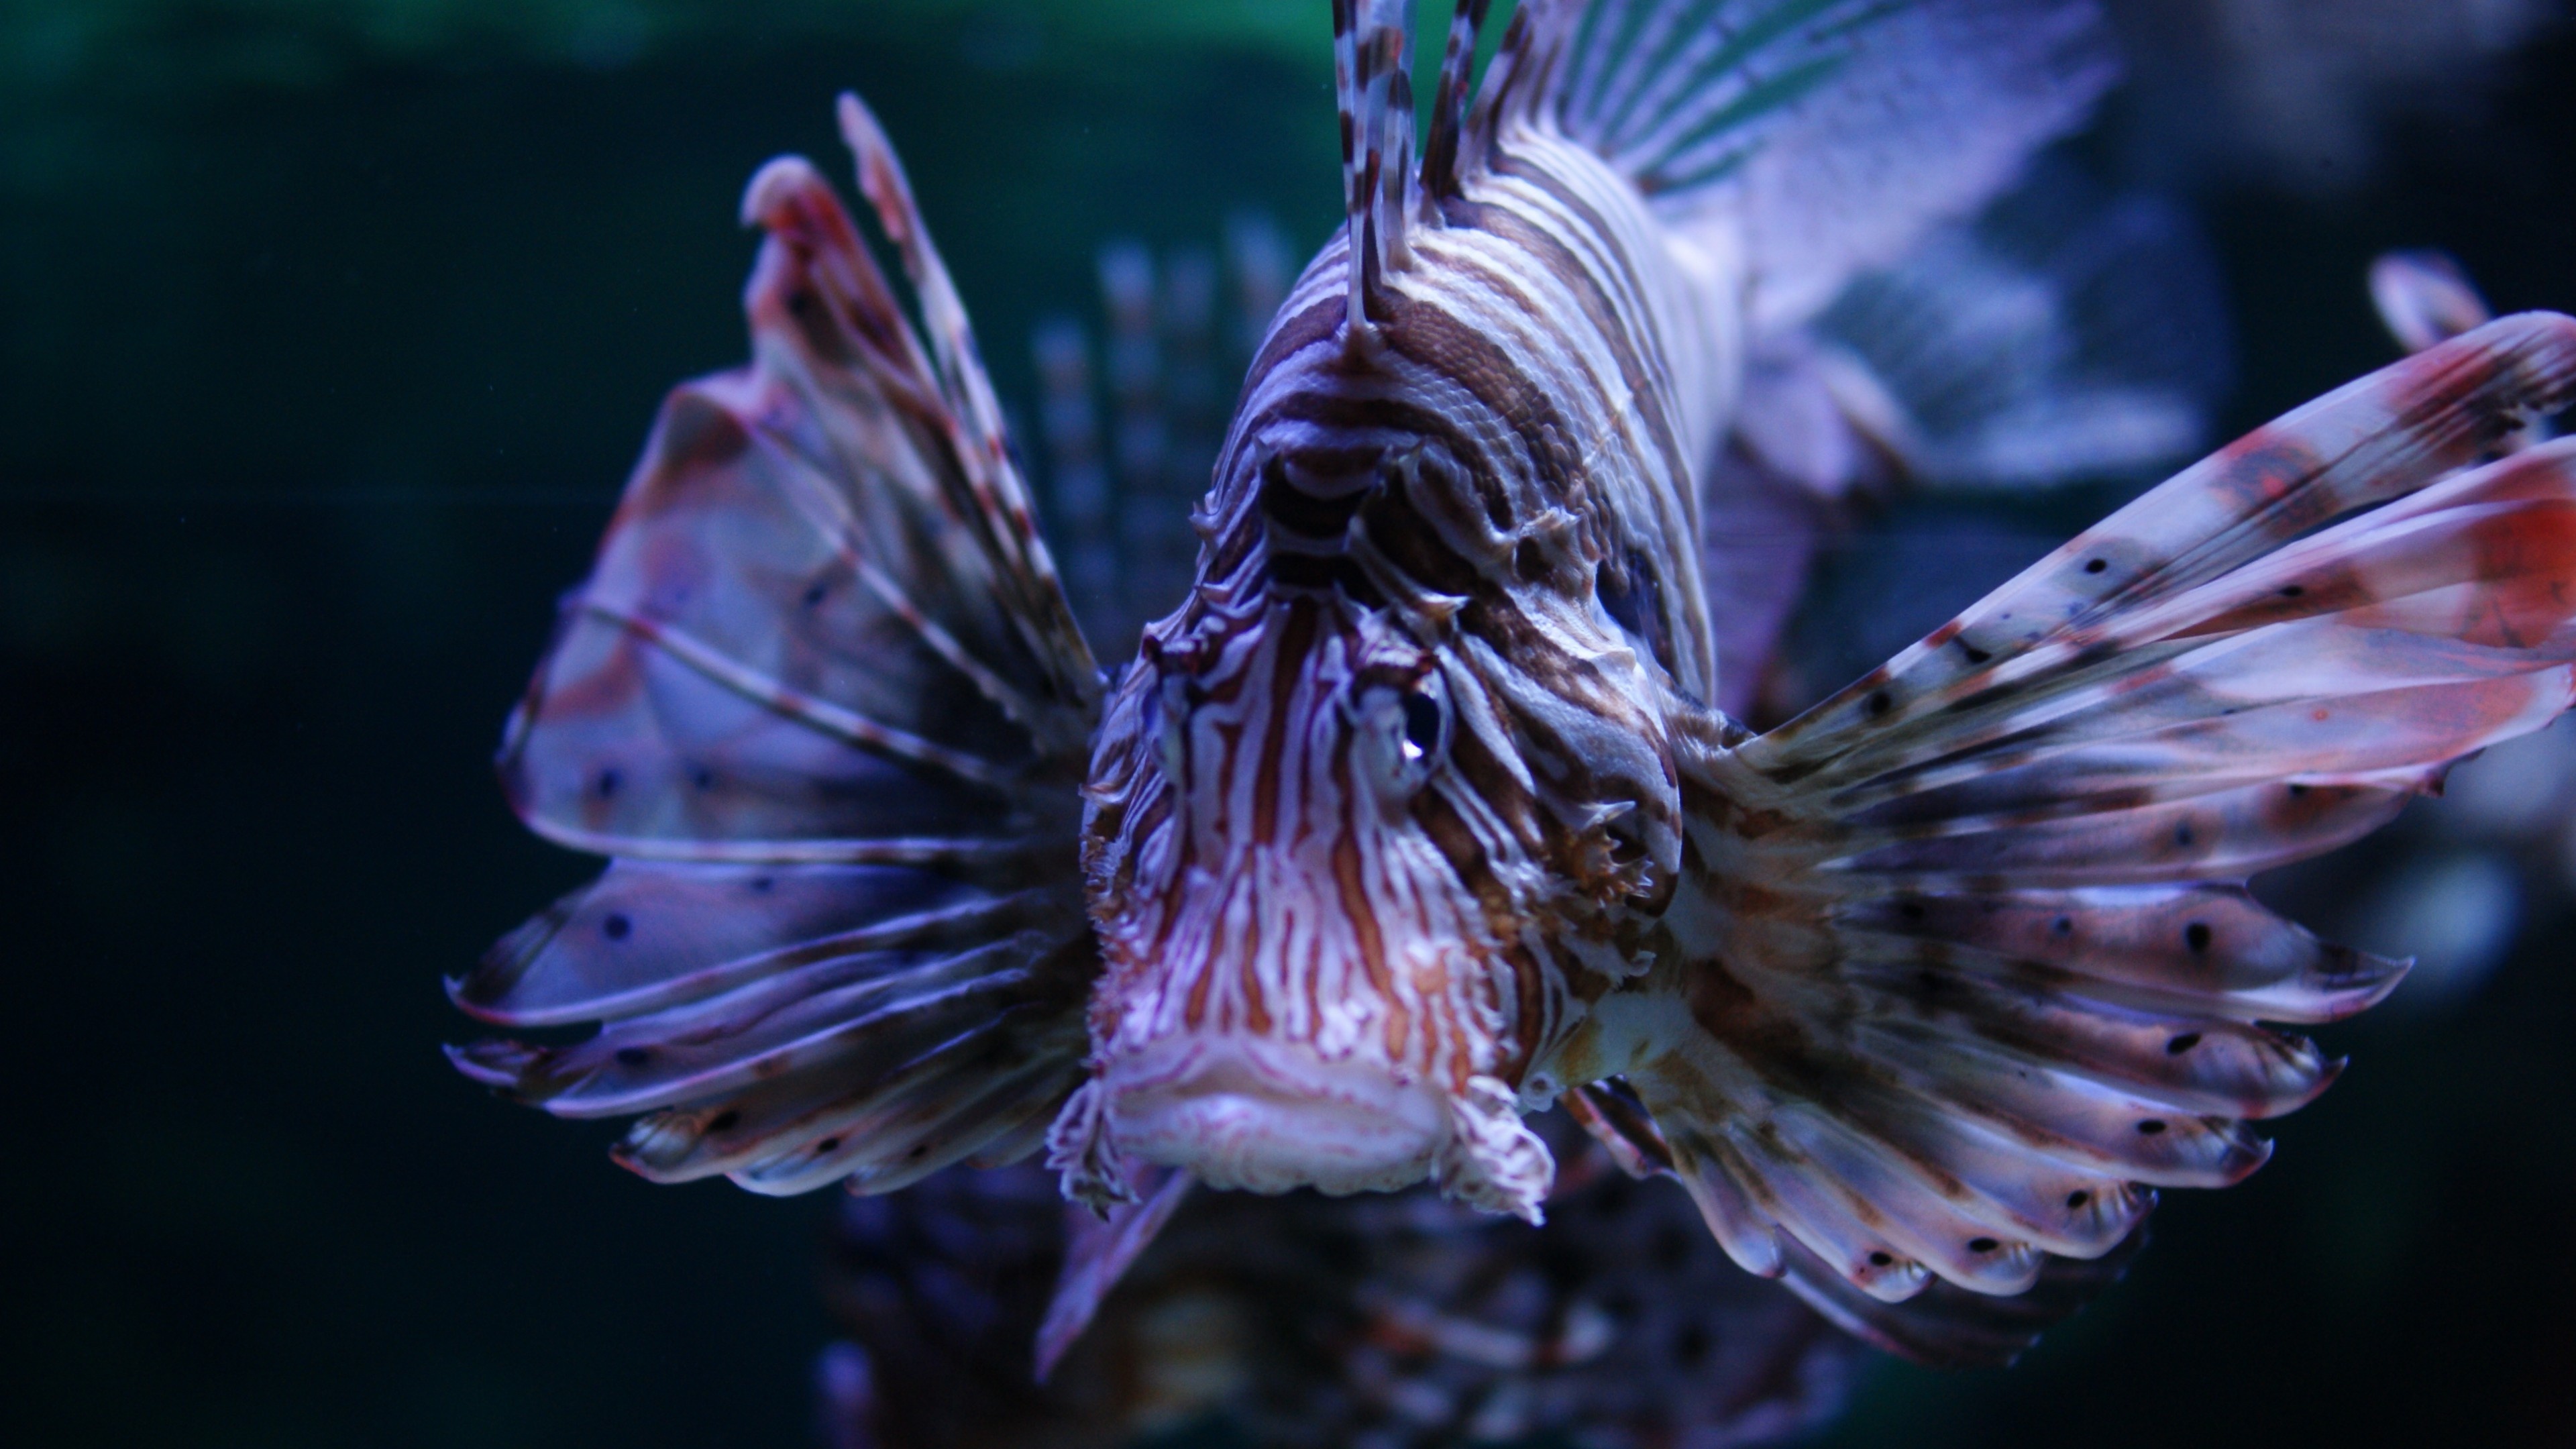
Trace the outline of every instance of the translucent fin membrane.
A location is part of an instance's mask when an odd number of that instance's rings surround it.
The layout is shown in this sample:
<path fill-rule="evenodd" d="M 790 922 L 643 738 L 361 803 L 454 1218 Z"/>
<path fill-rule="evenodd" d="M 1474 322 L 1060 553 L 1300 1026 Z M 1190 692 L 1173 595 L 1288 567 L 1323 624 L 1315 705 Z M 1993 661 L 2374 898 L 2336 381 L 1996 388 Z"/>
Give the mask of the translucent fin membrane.
<path fill-rule="evenodd" d="M 1772 331 L 1809 319 L 1857 273 L 1900 260 L 1934 225 L 1966 215 L 2008 186 L 2037 145 L 2076 126 L 2115 73 L 2107 40 L 2092 6 L 2067 0 L 1935 0 L 1895 6 L 1874 0 L 1534 0 L 1517 15 L 1483 102 L 1485 126 L 1538 120 L 1589 146 L 1636 182 L 1668 224 L 1725 256 L 1742 256 L 1751 267 L 1753 322 Z"/>
<path fill-rule="evenodd" d="M 959 303 L 875 120 L 845 96 L 840 119 L 880 226 L 904 262 L 928 337 L 916 332 L 829 186 L 801 159 L 773 161 L 749 185 L 743 216 L 768 234 L 745 300 L 755 356 L 750 366 L 676 388 L 504 741 L 500 771 L 522 817 L 550 839 L 619 857 L 604 876 L 510 936 L 451 993 L 467 1012 L 513 1028 L 602 1022 L 590 1040 L 556 1047 L 487 1040 L 452 1053 L 467 1074 L 562 1116 L 649 1113 L 618 1150 L 621 1162 L 660 1181 L 722 1173 L 759 1192 L 795 1192 L 837 1179 L 883 1191 L 957 1159 L 1026 1153 L 1081 1074 L 1083 1000 L 1099 964 L 1080 908 L 1074 828 L 1099 681 L 1036 531 Z"/>
<path fill-rule="evenodd" d="M 2245 875 L 2338 845 L 2381 823 L 2461 756 L 2549 724 L 2576 696 L 2576 445 L 2549 444 L 2480 462 L 2521 427 L 2576 398 L 2576 320 L 2535 314 L 2502 320 L 2364 379 L 2244 439 L 2112 516 L 1855 685 L 1771 734 L 1735 743 L 1712 727 L 1693 774 L 1694 845 L 1711 914 L 1694 956 L 1659 975 L 1664 1024 L 1630 1079 L 1670 1161 L 1738 1261 L 1775 1274 L 1808 1259 L 1871 1301 L 1902 1300 L 1935 1278 L 1982 1293 L 2016 1293 L 2041 1280 L 2048 1256 L 2097 1259 L 2124 1238 L 2162 1186 L 2222 1186 L 2257 1168 L 2270 1151 L 2247 1124 L 2298 1108 L 2324 1089 L 2341 1065 L 2259 1022 L 2333 1020 L 2393 988 L 2403 966 L 2323 944 L 2246 896 Z"/>

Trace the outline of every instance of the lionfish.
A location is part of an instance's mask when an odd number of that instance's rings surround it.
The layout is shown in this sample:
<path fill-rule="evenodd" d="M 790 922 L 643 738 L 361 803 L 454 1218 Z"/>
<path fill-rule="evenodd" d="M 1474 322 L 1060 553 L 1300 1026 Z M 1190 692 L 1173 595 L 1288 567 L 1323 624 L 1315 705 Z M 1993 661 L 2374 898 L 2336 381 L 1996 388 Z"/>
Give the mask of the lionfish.
<path fill-rule="evenodd" d="M 2077 125 L 2113 73 L 2097 17 L 2081 0 L 1524 0 L 1478 81 L 1483 0 L 1458 6 L 1417 155 L 1406 6 L 1336 0 L 1346 222 L 1292 286 L 1255 358 L 1198 511 L 1195 578 L 1114 675 L 1100 673 L 1059 584 L 958 300 L 881 128 L 852 97 L 839 110 L 862 190 L 911 281 L 918 332 L 828 186 L 802 159 L 771 162 L 744 199 L 766 239 L 747 294 L 754 362 L 676 390 L 502 746 L 504 783 L 532 829 L 614 861 L 452 987 L 466 1011 L 512 1028 L 601 1023 L 574 1044 L 478 1043 L 455 1054 L 468 1074 L 562 1116 L 638 1114 L 617 1160 L 660 1182 L 723 1174 L 754 1192 L 894 1191 L 944 1168 L 1044 1157 L 1067 1197 L 1111 1214 L 1098 1250 L 1068 1270 L 1060 1339 L 1195 1183 L 1267 1194 L 1432 1188 L 1465 1207 L 1540 1220 L 1557 1155 L 1524 1118 L 1558 1104 L 1621 1166 L 1678 1182 L 1723 1253 L 1874 1339 L 1953 1358 L 1992 1324 L 1964 1311 L 2114 1263 L 2163 1188 L 2235 1183 L 2270 1154 L 2251 1124 L 2310 1102 L 2341 1066 L 2271 1026 L 2336 1020 L 2386 996 L 2404 965 L 2325 943 L 2255 901 L 2246 878 L 2368 833 L 2473 751 L 2545 726 L 2576 691 L 2576 445 L 2511 446 L 2576 396 L 2576 320 L 2536 313 L 2486 323 L 2327 395 L 2171 477 L 1843 690 L 1759 734 L 1733 716 L 1722 660 L 1765 651 L 1778 611 L 1721 609 L 1743 543 L 1706 532 L 1741 503 L 1743 445 L 1797 406 L 1851 457 L 1905 452 L 1905 419 L 1803 329 L 1850 284 L 2003 190 L 2037 147 Z"/>

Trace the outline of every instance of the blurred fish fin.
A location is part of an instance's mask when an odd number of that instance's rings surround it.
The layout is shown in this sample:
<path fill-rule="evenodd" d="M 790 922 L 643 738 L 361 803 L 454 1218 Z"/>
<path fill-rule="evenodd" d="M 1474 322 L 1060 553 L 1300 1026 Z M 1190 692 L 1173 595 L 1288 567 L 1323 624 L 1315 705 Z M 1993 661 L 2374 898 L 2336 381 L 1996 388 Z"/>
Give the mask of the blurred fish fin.
<path fill-rule="evenodd" d="M 1081 908 L 1075 830 L 1099 680 L 1041 543 L 959 303 L 875 121 L 847 96 L 840 117 L 883 231 L 903 259 L 929 340 L 915 330 L 828 184 L 801 158 L 770 162 L 749 185 L 743 215 L 768 233 L 745 297 L 754 361 L 673 391 L 612 519 L 591 578 L 566 600 L 557 635 L 506 731 L 499 766 L 513 804 L 534 830 L 561 843 L 619 857 L 603 878 L 516 932 L 452 992 L 466 1011 L 513 1028 L 605 1022 L 593 1039 L 559 1047 L 483 1041 L 453 1054 L 466 1073 L 563 1116 L 651 1113 L 618 1149 L 621 1162 L 661 1181 L 724 1173 L 758 1192 L 798 1191 L 842 1178 L 881 1191 L 956 1159 L 1036 1144 L 1031 1123 L 1071 1094 L 1084 1049 L 1081 1006 L 1098 959 Z"/>
<path fill-rule="evenodd" d="M 1354 338 L 1365 329 L 1369 300 L 1387 272 L 1410 267 L 1409 231 L 1420 202 L 1421 184 L 1413 163 L 1414 119 L 1411 72 L 1410 6 L 1406 0 L 1333 0 L 1336 91 L 1342 141 L 1349 276 L 1347 323 Z"/>
<path fill-rule="evenodd" d="M 2093 1261 L 2049 1257 L 2030 1288 L 2017 1296 L 2001 1297 L 1969 1292 L 1949 1283 L 1936 1283 L 1903 1303 L 1887 1303 L 1864 1294 L 1795 1241 L 1786 1244 L 1784 1282 L 1830 1323 L 1872 1346 L 1920 1364 L 1941 1368 L 2005 1367 L 2013 1363 L 2048 1331 L 2069 1319 L 2123 1278 L 2151 1235 L 2143 1222 L 2117 1247 Z"/>
<path fill-rule="evenodd" d="M 2092 4 L 2073 0 L 1608 0 L 1531 0 L 1516 17 L 1467 131 L 1537 120 L 1594 150 L 1637 184 L 1666 223 L 1720 255 L 1744 260 L 1756 332 L 1776 332 L 1813 317 L 1855 274 L 1898 261 L 1936 224 L 1969 215 L 2011 184 L 2034 148 L 2078 125 L 2116 72 L 2106 33 Z"/>
<path fill-rule="evenodd" d="M 1086 1041 L 1080 1012 L 1099 965 L 1073 882 L 1008 891 L 915 867 L 802 863 L 734 864 L 619 860 L 601 878 L 509 936 L 450 994 L 474 1016 L 517 1029 L 597 1021 L 595 1036 L 558 1046 L 489 1039 L 450 1051 L 459 1069 L 515 1099 L 565 1117 L 644 1115 L 614 1152 L 619 1163 L 657 1182 L 722 1175 L 763 1194 L 799 1192 L 847 1178 L 860 1191 L 888 1191 L 955 1161 L 1026 1154 L 1079 1080 Z"/>
<path fill-rule="evenodd" d="M 2419 352 L 2485 325 L 2492 317 L 2491 308 L 2459 262 L 2444 251 L 2429 249 L 2386 252 L 2374 260 L 2368 272 L 2369 291 L 2384 327 L 2410 353 Z M 2557 426 L 2548 418 L 2534 418 L 2493 446 L 2499 454 L 2539 445 L 2557 434 Z"/>
<path fill-rule="evenodd" d="M 2249 1124 L 2303 1106 L 2340 1070 L 2310 1043 L 2258 1023 L 2331 1021 L 2370 1005 L 2395 985 L 2401 966 L 2323 943 L 2252 900 L 2245 878 L 2350 841 L 2392 817 L 2426 768 L 2544 726 L 2576 697 L 2576 443 L 2479 461 L 2526 419 L 2576 402 L 2576 319 L 2534 313 L 2502 320 L 2337 390 L 2195 465 L 2059 549 L 1887 664 L 1779 729 L 1748 739 L 1712 715 L 1683 762 L 1693 876 L 1671 918 L 1682 939 L 1646 983 L 1609 1064 L 1633 1087 L 1720 1241 L 1749 1269 L 1777 1274 L 1791 1240 L 1871 1299 L 1902 1302 L 1938 1278 L 1986 1295 L 2024 1292 L 2054 1256 L 2097 1259 L 2117 1245 L 2153 1201 L 2147 1186 L 2224 1186 L 2269 1156 Z"/>
<path fill-rule="evenodd" d="M 1861 510 L 1897 484 L 1957 489 L 2026 489 L 2086 478 L 2140 477 L 2201 447 L 2232 368 L 2216 269 L 2198 232 L 2180 211 L 2146 194 L 2109 194 L 2064 164 L 2048 165 L 1973 223 L 1943 226 L 1898 265 L 1862 275 L 1812 324 L 1762 339 L 1748 358 L 1735 426 L 1703 483 L 1704 565 L 1719 656 L 1717 706 L 1740 719 L 1773 692 L 1772 656 L 1816 557 Z"/>
<path fill-rule="evenodd" d="M 1171 1218 L 1195 1180 L 1187 1171 L 1149 1165 L 1134 1169 L 1139 1200 L 1112 1205 L 1103 1216 L 1081 1207 L 1069 1207 L 1066 1256 L 1034 1343 L 1035 1378 L 1042 1384 L 1091 1322 L 1110 1292 Z"/>
<path fill-rule="evenodd" d="M 2388 251 L 2373 260 L 2368 272 L 2368 289 L 2382 324 L 2408 353 L 2419 352 L 2479 327 L 2491 320 L 2491 309 L 2457 260 L 2444 252 L 2432 249 Z"/>
<path fill-rule="evenodd" d="M 1896 264 L 1858 277 L 1816 321 L 1809 353 L 1832 359 L 1876 385 L 1875 394 L 1842 383 L 1849 427 L 1893 454 L 1909 480 L 1944 488 L 2021 489 L 2091 478 L 2151 477 L 2201 449 L 2234 369 L 2216 260 L 2182 209 L 2148 193 L 2111 193 L 2063 163 L 2043 163 L 2026 183 L 1969 224 L 1945 225 Z"/>
<path fill-rule="evenodd" d="M 1773 466 L 1742 438 L 1731 440 L 1709 468 L 1702 506 L 1702 569 L 1717 660 L 1715 706 L 1731 718 L 1749 719 L 1764 695 L 1780 643 L 1819 552 L 1839 526 L 1838 505 L 1813 491 L 1804 480 Z"/>

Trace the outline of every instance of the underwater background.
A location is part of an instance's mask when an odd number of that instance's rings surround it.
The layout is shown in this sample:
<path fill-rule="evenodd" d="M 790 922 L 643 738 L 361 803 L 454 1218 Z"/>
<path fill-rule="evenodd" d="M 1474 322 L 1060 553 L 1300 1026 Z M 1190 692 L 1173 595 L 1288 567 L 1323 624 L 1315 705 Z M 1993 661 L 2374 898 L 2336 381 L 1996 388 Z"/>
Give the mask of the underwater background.
<path fill-rule="evenodd" d="M 523 832 L 491 779 L 489 752 L 670 383 L 742 358 L 737 294 L 755 243 L 733 223 L 740 186 L 769 155 L 800 150 L 842 175 L 830 97 L 862 91 L 898 145 L 1008 401 L 1034 406 L 1029 331 L 1045 313 L 1091 307 L 1104 242 L 1207 243 L 1246 206 L 1278 218 L 1302 259 L 1339 210 L 1323 0 L 775 0 L 0 0 L 0 906 L 11 1000 L 1 1061 L 17 1108 L 2 1435 L 24 1445 L 802 1445 L 811 1442 L 813 1360 L 828 1337 L 821 1244 L 835 1194 L 771 1202 L 717 1184 L 655 1189 L 604 1161 L 615 1128 L 502 1109 L 444 1065 L 438 1044 L 474 1034 L 437 988 L 530 911 L 596 868 Z M 1950 1375 L 1881 1362 L 1827 1445 L 2576 1443 L 2576 892 L 2526 850 L 2426 908 L 2397 908 L 2476 850 L 2429 826 L 2349 850 L 2276 888 L 2360 946 L 2426 956 L 2422 975 L 2372 1016 L 2319 1034 L 2355 1064 L 2323 1102 L 2276 1127 L 2278 1159 L 2225 1194 L 2169 1193 L 2129 1280 L 2010 1371 Z M 2236 357 L 2221 438 L 2393 358 L 2362 287 L 2368 259 L 2393 245 L 2451 248 L 2500 310 L 2576 307 L 2576 32 L 2534 20 L 2501 45 L 2336 77 L 2351 113 L 2243 104 L 2319 83 L 2295 47 L 2214 74 L 2145 25 L 2136 74 L 2069 163 L 2185 200 L 2215 247 Z M 1856 668 L 1944 617 L 2122 495 L 2109 485 L 2024 502 L 1920 501 L 1879 517 L 1835 558 L 1801 635 L 1820 675 Z"/>

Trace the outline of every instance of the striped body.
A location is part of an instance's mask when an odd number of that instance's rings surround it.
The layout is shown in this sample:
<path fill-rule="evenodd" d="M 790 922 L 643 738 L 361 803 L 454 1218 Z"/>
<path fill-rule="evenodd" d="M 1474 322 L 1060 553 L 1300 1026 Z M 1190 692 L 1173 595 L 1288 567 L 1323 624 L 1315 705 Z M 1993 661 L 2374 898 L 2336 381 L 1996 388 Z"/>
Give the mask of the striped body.
<path fill-rule="evenodd" d="M 1232 1186 L 1394 1188 L 1437 1168 L 1451 1101 L 1544 1101 L 1554 1094 L 1543 1064 L 1595 994 L 1643 967 L 1628 902 L 1663 903 L 1679 861 L 1679 795 L 1665 729 L 1672 692 L 1707 698 L 1715 671 L 1697 552 L 1697 478 L 1741 365 L 1728 266 L 1659 227 L 1633 186 L 1583 149 L 1530 125 L 1500 136 L 1488 168 L 1411 232 L 1409 266 L 1389 274 L 1358 331 L 1345 318 L 1350 247 L 1330 246 L 1301 279 L 1256 361 L 1204 511 L 1197 587 L 1157 625 L 1111 699 L 1095 754 L 1085 861 L 1110 971 L 1092 1012 L 1114 1139 Z M 1333 1083 L 1315 1114 L 1234 1113 L 1248 1094 L 1275 1108 L 1307 1094 L 1309 1078 Z M 1349 1109 L 1361 1105 L 1402 1131 L 1365 1131 Z M 1302 1144 L 1284 1163 L 1262 1158 L 1282 1137 Z"/>

